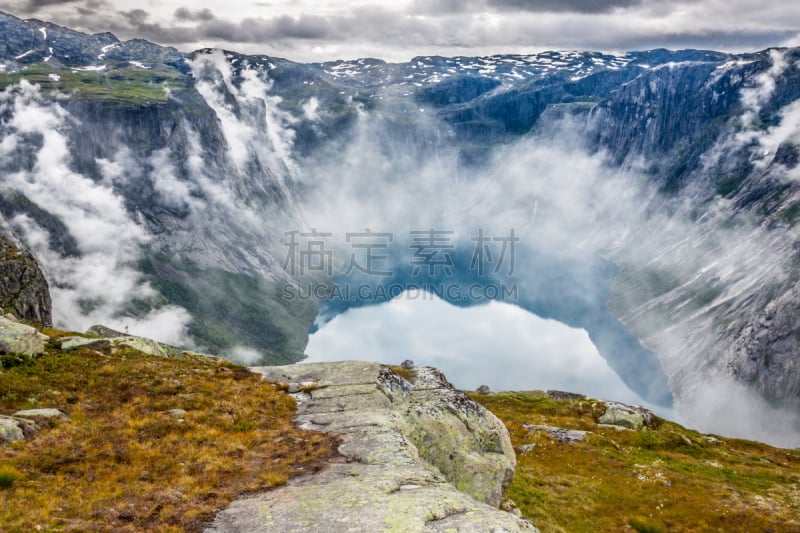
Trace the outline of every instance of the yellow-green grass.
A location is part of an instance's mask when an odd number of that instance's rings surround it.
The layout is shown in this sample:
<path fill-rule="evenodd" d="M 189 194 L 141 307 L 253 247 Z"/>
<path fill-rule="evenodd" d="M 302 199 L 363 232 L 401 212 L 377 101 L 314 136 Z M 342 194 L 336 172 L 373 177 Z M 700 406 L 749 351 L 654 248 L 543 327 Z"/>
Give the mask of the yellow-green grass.
<path fill-rule="evenodd" d="M 165 103 L 168 98 L 167 88 L 180 89 L 188 86 L 185 77 L 173 69 L 160 68 L 145 70 L 131 67 L 114 68 L 102 71 L 84 71 L 65 68 L 56 69 L 44 63 L 35 63 L 15 72 L 0 74 L 0 89 L 19 83 L 22 79 L 41 86 L 44 91 L 56 90 L 68 94 L 72 94 L 79 98 L 92 99 L 100 99 L 111 102 L 135 105 Z M 57 75 L 58 79 L 49 78 L 53 74 Z"/>
<path fill-rule="evenodd" d="M 489 395 L 470 395 L 493 412 L 508 426 L 515 449 L 525 444 L 536 444 L 535 449 L 519 454 L 516 475 L 505 493 L 542 532 L 724 532 L 800 532 L 800 453 L 747 441 L 722 438 L 712 439 L 668 421 L 657 419 L 655 428 L 636 432 L 601 428 L 596 425 L 597 416 L 603 412 L 602 404 L 592 400 L 554 400 L 541 393 L 504 393 Z M 531 434 L 522 424 L 540 424 L 591 431 L 587 441 L 574 444 L 560 444 L 542 432 Z"/>
<path fill-rule="evenodd" d="M 50 425 L 29 440 L 0 445 L 0 468 L 9 473 L 7 487 L 0 487 L 0 531 L 100 531 L 174 531 L 199 530 L 220 509 L 238 495 L 283 484 L 294 475 L 315 471 L 336 447 L 335 439 L 328 435 L 298 430 L 292 422 L 296 406 L 293 398 L 243 368 L 209 358 L 157 358 L 127 348 L 110 355 L 87 349 L 68 353 L 52 347 L 33 364 L 0 371 L 0 415 L 27 408 L 56 407 L 67 413 L 71 420 Z M 185 409 L 186 415 L 165 413 L 172 409 Z"/>
<path fill-rule="evenodd" d="M 410 383 L 414 383 L 416 376 L 416 370 L 412 369 L 408 369 L 401 366 L 390 365 L 389 367 L 392 372 L 397 375 L 403 378 Z"/>

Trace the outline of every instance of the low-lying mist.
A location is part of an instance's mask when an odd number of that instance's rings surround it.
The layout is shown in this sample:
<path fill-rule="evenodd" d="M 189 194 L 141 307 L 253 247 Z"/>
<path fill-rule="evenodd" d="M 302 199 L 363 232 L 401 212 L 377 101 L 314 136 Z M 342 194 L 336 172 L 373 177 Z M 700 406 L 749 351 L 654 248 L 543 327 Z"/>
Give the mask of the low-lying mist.
<path fill-rule="evenodd" d="M 515 380 L 502 388 L 588 388 L 579 392 L 645 401 L 667 412 L 673 404 L 684 421 L 700 429 L 795 446 L 800 442 L 800 415 L 767 403 L 733 377 L 730 333 L 737 325 L 735 311 L 763 300 L 765 293 L 791 279 L 795 228 L 760 223 L 736 201 L 716 193 L 710 175 L 730 170 L 729 161 L 750 157 L 755 179 L 797 180 L 796 172 L 772 163 L 772 155 L 788 139 L 797 139 L 797 105 L 779 109 L 780 123 L 757 123 L 783 72 L 791 67 L 777 51 L 772 66 L 742 92 L 741 129 L 723 135 L 679 194 L 665 195 L 650 170 L 657 163 L 632 154 L 620 165 L 591 140 L 599 119 L 584 104 L 546 112 L 529 134 L 500 143 L 477 136 L 465 142 L 431 109 L 388 91 L 368 109 L 351 101 L 354 120 L 305 155 L 296 146 L 295 127 L 320 128 L 333 112 L 312 95 L 292 115 L 273 92 L 273 82 L 262 68 L 234 67 L 229 56 L 216 50 L 190 59 L 197 100 L 215 120 L 198 126 L 176 111 L 169 144 L 137 147 L 113 135 L 94 149 L 96 172 L 80 168 L 72 154 L 80 119 L 66 111 L 65 96 L 43 96 L 39 88 L 24 81 L 0 93 L 0 130 L 4 195 L 16 190 L 60 222 L 50 228 L 22 209 L 8 220 L 41 262 L 52 288 L 56 325 L 79 330 L 98 322 L 169 342 L 192 346 L 187 330 L 194 317 L 183 307 L 167 303 L 141 272 L 139 262 L 148 250 L 181 256 L 194 266 L 259 278 L 257 298 L 274 299 L 277 283 L 298 283 L 287 262 L 292 232 L 326 234 L 316 246 L 330 252 L 331 274 L 336 284 L 367 286 L 364 296 L 323 300 L 308 353 L 315 357 L 344 356 L 350 345 L 365 357 L 399 356 L 392 345 L 421 352 L 402 354 L 421 363 L 457 363 L 458 384 L 471 387 L 488 368 L 528 364 Z M 479 364 L 452 351 L 477 331 L 484 351 L 514 335 L 519 338 Z M 404 288 L 427 283 L 446 289 L 440 299 L 418 307 L 393 300 Z M 511 287 L 506 296 L 447 297 L 447 288 Z M 413 342 L 413 325 L 432 325 L 447 347 Z M 244 342 L 226 354 L 246 364 L 258 363 L 263 353 Z M 209 282 L 203 296 L 214 303 L 233 296 Z M 61 223 L 71 246 L 53 240 Z M 281 303 L 268 309 L 295 323 Z M 375 297 L 376 290 L 395 284 L 400 290 Z M 379 234 L 385 247 L 363 246 Z M 386 314 L 356 308 L 381 304 Z M 362 268 L 370 253 L 374 268 Z M 536 364 L 547 365 L 533 378 Z"/>
<path fill-rule="evenodd" d="M 332 234 L 328 242 L 337 249 L 343 268 L 354 251 L 345 241 L 347 232 L 392 232 L 397 252 L 387 258 L 392 270 L 407 270 L 413 254 L 412 230 L 452 230 L 456 250 L 474 250 L 474 237 L 480 228 L 488 235 L 508 235 L 511 228 L 519 239 L 514 281 L 522 291 L 522 300 L 513 302 L 544 317 L 556 318 L 574 327 L 588 329 L 603 358 L 641 398 L 668 406 L 659 392 L 666 374 L 678 411 L 687 423 L 704 430 L 754 438 L 783 445 L 800 443 L 796 415 L 767 405 L 750 394 L 729 398 L 731 378 L 722 362 L 706 361 L 697 344 L 718 340 L 717 326 L 705 313 L 713 307 L 785 280 L 789 270 L 786 249 L 774 243 L 783 238 L 780 230 L 768 231 L 733 210 L 730 201 L 710 192 L 706 183 L 691 185 L 677 198 L 660 194 L 647 172 L 650 162 L 630 158 L 622 167 L 612 164 L 604 151 L 588 144 L 586 132 L 592 128 L 591 117 L 581 113 L 555 118 L 520 140 L 490 150 L 478 165 L 463 164 L 448 129 L 427 110 L 410 106 L 402 117 L 420 131 L 417 142 L 395 134 L 396 110 L 362 112 L 350 136 L 302 166 L 301 184 L 310 194 L 303 205 L 308 227 Z M 566 307 L 599 301 L 634 331 L 642 343 L 610 343 L 604 333 L 612 322 L 596 323 L 596 315 L 559 313 L 559 303 Z M 615 266 L 626 277 L 602 281 L 589 266 L 599 260 Z M 311 342 L 314 357 L 323 356 L 325 339 L 335 342 L 324 327 Z M 555 273 L 538 261 L 524 261 L 534 253 L 562 259 Z M 626 285 L 632 271 L 651 282 L 653 286 Z M 471 326 L 456 320 L 444 327 L 467 333 Z M 334 311 L 324 321 L 359 303 L 333 304 Z M 559 294 L 542 305 L 541 292 L 555 287 Z M 503 356 L 498 353 L 491 361 L 502 368 Z M 347 275 L 337 281 L 347 283 Z"/>

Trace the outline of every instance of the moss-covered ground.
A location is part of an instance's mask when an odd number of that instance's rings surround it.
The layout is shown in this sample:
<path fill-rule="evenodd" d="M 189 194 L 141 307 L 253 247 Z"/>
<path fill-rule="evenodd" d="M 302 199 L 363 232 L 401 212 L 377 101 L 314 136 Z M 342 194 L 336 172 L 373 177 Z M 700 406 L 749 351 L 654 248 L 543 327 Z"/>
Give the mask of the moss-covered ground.
<path fill-rule="evenodd" d="M 25 408 L 56 407 L 67 413 L 71 419 L 45 428 L 29 440 L 0 445 L 0 526 L 2 532 L 59 531 L 172 531 L 199 530 L 220 509 L 238 495 L 283 484 L 292 476 L 313 471 L 333 452 L 336 444 L 332 436 L 300 430 L 292 423 L 296 404 L 290 396 L 246 369 L 213 358 L 195 357 L 157 358 L 124 348 L 112 354 L 87 349 L 69 352 L 58 349 L 60 332 L 49 330 L 53 340 L 46 354 L 31 362 L 0 371 L 0 414 L 9 414 Z M 172 409 L 186 410 L 185 414 L 169 414 Z"/>
<path fill-rule="evenodd" d="M 122 66 L 100 71 L 90 71 L 66 68 L 54 68 L 45 63 L 34 63 L 18 71 L 9 73 L 0 73 L 0 90 L 19 83 L 22 79 L 41 86 L 44 92 L 57 91 L 81 99 L 95 99 L 113 103 L 132 105 L 151 105 L 167 102 L 169 91 L 183 89 L 189 85 L 190 81 L 186 76 L 171 68 L 162 68 L 144 69 Z"/>
<path fill-rule="evenodd" d="M 654 428 L 637 431 L 620 431 L 596 426 L 597 417 L 605 410 L 601 403 L 593 400 L 555 400 L 540 392 L 472 395 L 474 399 L 495 413 L 508 426 L 515 449 L 526 444 L 535 444 L 532 450 L 517 454 L 518 463 L 515 476 L 505 495 L 543 532 L 747 532 L 800 532 L 800 452 L 747 441 L 707 436 L 665 420 L 657 420 Z M 587 441 L 574 444 L 561 444 L 541 431 L 532 433 L 522 424 L 539 424 L 590 431 Z"/>

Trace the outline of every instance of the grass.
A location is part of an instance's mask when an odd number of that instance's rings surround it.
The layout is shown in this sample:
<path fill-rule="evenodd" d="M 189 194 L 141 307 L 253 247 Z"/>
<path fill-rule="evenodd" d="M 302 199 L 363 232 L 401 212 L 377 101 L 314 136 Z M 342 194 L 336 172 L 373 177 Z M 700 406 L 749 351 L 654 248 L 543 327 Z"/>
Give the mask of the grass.
<path fill-rule="evenodd" d="M 219 510 L 238 495 L 281 485 L 290 477 L 317 470 L 324 459 L 332 454 L 336 444 L 333 436 L 298 430 L 292 422 L 296 405 L 292 398 L 247 370 L 212 358 L 157 358 L 125 348 L 109 355 L 89 350 L 64 352 L 56 348 L 57 338 L 46 353 L 29 366 L 18 366 L 0 372 L 0 413 L 7 414 L 26 408 L 55 407 L 69 414 L 70 420 L 48 427 L 29 440 L 0 446 L 0 504 L 0 530 L 5 531 L 198 531 Z M 185 416 L 166 413 L 172 409 L 185 409 Z M 60 336 L 61 332 L 46 330 L 49 335 Z"/>
<path fill-rule="evenodd" d="M 389 367 L 392 372 L 397 375 L 403 378 L 410 383 L 414 383 L 416 376 L 416 370 L 412 369 L 408 369 L 401 366 L 390 365 Z"/>
<path fill-rule="evenodd" d="M 142 69 L 131 67 L 112 68 L 106 71 L 80 71 L 67 68 L 55 69 L 44 63 L 34 63 L 17 72 L 0 74 L 0 90 L 18 83 L 23 79 L 41 86 L 44 91 L 55 90 L 86 99 L 100 99 L 111 102 L 130 105 L 157 104 L 166 102 L 168 98 L 165 86 L 174 90 L 187 87 L 189 82 L 186 77 L 174 69 L 164 68 Z M 48 76 L 55 73 L 61 78 L 55 81 Z"/>
<path fill-rule="evenodd" d="M 537 444 L 533 450 L 519 455 L 515 478 L 505 493 L 542 532 L 625 532 L 767 531 L 776 533 L 800 531 L 800 453 L 742 440 L 719 438 L 715 440 L 659 418 L 655 428 L 637 432 L 598 428 L 595 421 L 603 409 L 602 403 L 592 400 L 554 400 L 541 393 L 503 393 L 470 396 L 499 416 L 508 427 L 515 449 L 524 444 Z M 561 444 L 541 433 L 529 434 L 523 423 L 541 424 L 592 431 L 587 441 L 571 445 Z"/>

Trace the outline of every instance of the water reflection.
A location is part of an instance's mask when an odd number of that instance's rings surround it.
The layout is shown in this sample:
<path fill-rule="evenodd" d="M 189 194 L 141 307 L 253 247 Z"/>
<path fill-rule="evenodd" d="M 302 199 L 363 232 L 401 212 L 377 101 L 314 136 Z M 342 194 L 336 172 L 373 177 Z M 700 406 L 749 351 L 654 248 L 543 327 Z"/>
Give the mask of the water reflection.
<path fill-rule="evenodd" d="M 310 361 L 367 360 L 398 364 L 408 358 L 419 364 L 439 367 L 458 388 L 473 389 L 485 384 L 493 390 L 517 390 L 554 389 L 583 393 L 596 398 L 610 399 L 647 406 L 666 418 L 678 419 L 674 410 L 649 404 L 627 386 L 601 356 L 585 330 L 569 327 L 555 320 L 543 319 L 515 305 L 495 301 L 472 307 L 456 307 L 429 293 L 404 293 L 388 302 L 367 307 L 351 308 L 322 325 L 311 335 L 306 352 Z"/>

